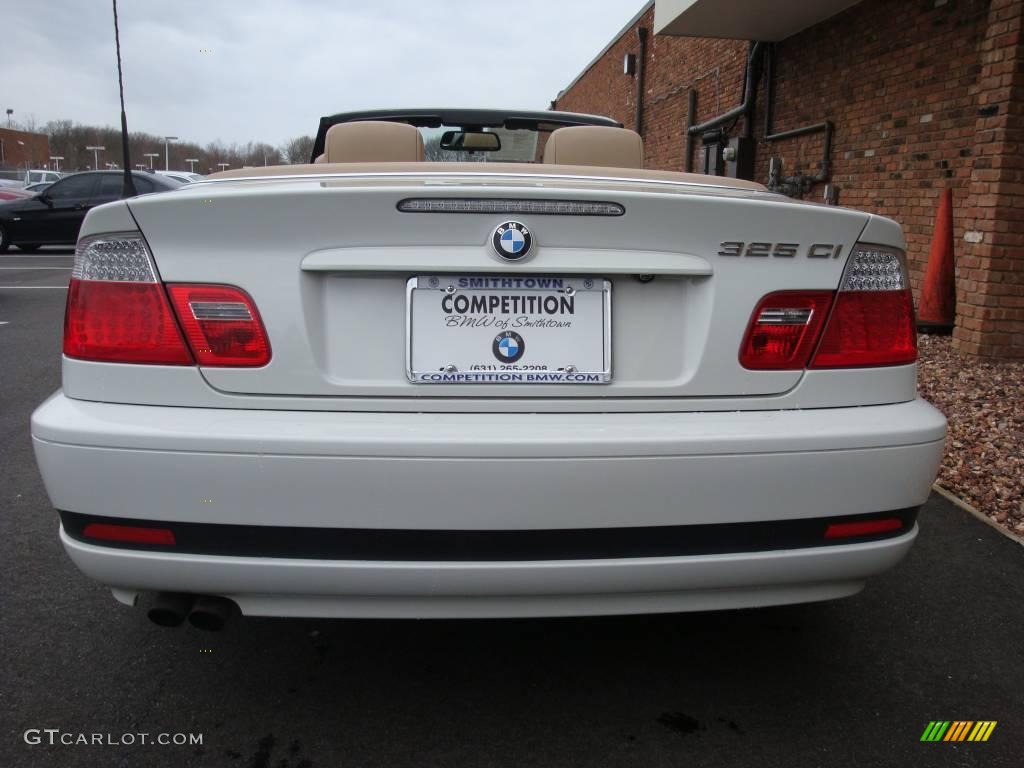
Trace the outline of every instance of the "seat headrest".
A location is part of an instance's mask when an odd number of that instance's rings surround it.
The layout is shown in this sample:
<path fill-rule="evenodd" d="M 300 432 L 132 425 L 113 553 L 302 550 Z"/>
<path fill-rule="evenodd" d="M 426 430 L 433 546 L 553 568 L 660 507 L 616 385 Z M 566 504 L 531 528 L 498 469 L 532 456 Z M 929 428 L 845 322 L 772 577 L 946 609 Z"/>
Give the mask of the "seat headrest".
<path fill-rule="evenodd" d="M 320 153 L 322 154 L 317 155 L 314 161 L 314 163 L 325 163 L 327 162 L 325 153 Z"/>
<path fill-rule="evenodd" d="M 598 126 L 574 126 L 555 129 L 548 138 L 544 149 L 543 162 L 549 164 L 613 167 L 620 168 L 643 168 L 643 141 L 639 134 L 629 129 Z"/>
<path fill-rule="evenodd" d="M 360 121 L 334 125 L 328 130 L 325 140 L 325 161 L 329 163 L 362 162 L 415 162 L 424 160 L 424 148 L 421 135 L 415 127 L 407 124 L 383 121 Z"/>

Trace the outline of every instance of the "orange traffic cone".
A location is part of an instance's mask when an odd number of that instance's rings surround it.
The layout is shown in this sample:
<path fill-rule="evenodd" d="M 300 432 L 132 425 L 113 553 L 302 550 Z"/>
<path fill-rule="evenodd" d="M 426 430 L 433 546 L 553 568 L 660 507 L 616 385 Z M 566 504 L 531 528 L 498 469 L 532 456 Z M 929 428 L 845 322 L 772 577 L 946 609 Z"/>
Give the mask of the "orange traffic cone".
<path fill-rule="evenodd" d="M 920 295 L 917 316 L 918 329 L 927 332 L 950 333 L 955 319 L 955 301 L 952 190 L 947 188 L 942 194 L 935 222 L 934 234 Z"/>

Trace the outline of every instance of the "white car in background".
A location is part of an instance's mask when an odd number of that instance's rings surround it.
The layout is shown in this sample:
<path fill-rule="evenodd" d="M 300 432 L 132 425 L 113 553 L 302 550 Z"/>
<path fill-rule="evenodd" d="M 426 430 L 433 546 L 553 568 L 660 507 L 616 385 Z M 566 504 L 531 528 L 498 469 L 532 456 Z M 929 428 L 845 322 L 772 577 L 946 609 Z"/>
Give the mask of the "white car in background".
<path fill-rule="evenodd" d="M 65 322 L 63 386 L 32 415 L 33 445 L 48 493 L 61 518 L 60 538 L 76 566 L 131 606 L 144 594 L 153 621 L 216 628 L 236 609 L 251 615 L 339 617 L 507 617 L 685 611 L 793 603 L 849 596 L 908 553 L 942 453 L 946 420 L 916 394 L 916 330 L 900 227 L 883 216 L 790 200 L 751 182 L 644 169 L 641 137 L 606 118 L 551 112 L 422 110 L 334 115 L 323 119 L 309 165 L 229 170 L 169 193 L 112 203 L 89 211 L 78 242 Z M 448 153 L 461 162 L 424 162 Z"/>
<path fill-rule="evenodd" d="M 183 183 L 190 183 L 201 180 L 205 178 L 203 175 L 191 172 L 181 171 L 164 171 L 156 170 L 155 173 L 160 175 L 169 177 Z"/>

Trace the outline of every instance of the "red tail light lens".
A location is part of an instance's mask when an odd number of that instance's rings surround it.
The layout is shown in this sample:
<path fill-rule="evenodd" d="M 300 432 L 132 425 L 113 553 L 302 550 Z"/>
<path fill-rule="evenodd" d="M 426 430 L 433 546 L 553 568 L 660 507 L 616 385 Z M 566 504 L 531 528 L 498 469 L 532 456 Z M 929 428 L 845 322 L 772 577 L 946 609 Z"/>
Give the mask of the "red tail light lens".
<path fill-rule="evenodd" d="M 266 366 L 271 356 L 270 344 L 258 312 L 250 296 L 239 288 L 229 286 L 178 284 L 167 287 L 176 313 L 194 355 L 199 364 L 205 366 L 252 367 Z"/>
<path fill-rule="evenodd" d="M 872 520 L 832 523 L 827 526 L 824 536 L 825 539 L 850 538 L 885 533 L 901 529 L 904 523 L 898 518 L 884 518 Z"/>
<path fill-rule="evenodd" d="M 793 370 L 805 368 L 817 342 L 833 296 L 832 291 L 789 291 L 770 294 L 764 297 L 755 308 L 740 350 L 740 362 L 746 369 L 761 370 Z"/>
<path fill-rule="evenodd" d="M 172 530 L 164 528 L 158 528 L 112 524 L 88 523 L 81 532 L 84 537 L 108 541 L 137 543 L 171 546 L 176 545 L 176 539 Z"/>
<path fill-rule="evenodd" d="M 909 289 L 893 291 L 843 291 L 839 293 L 820 346 L 811 365 L 812 368 L 826 368 L 884 366 L 913 363 L 917 357 L 917 344 L 912 297 Z"/>

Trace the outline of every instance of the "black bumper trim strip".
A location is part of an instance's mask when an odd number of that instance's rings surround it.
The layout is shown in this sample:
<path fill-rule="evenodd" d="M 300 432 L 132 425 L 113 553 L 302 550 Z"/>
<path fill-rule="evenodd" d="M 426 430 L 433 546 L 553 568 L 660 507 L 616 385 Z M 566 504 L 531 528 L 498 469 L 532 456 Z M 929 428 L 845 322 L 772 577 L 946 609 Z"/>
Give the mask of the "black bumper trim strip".
<path fill-rule="evenodd" d="M 63 511 L 59 512 L 64 530 L 70 537 L 88 544 L 121 549 L 229 556 L 375 561 L 524 561 L 689 556 L 833 546 L 886 539 L 906 534 L 914 527 L 917 507 L 873 514 L 791 520 L 673 526 L 535 530 L 414 530 L 319 528 L 167 522 L 132 518 L 102 517 Z M 177 545 L 167 546 L 104 541 L 82 536 L 88 523 L 171 528 Z M 903 521 L 900 529 L 866 536 L 824 539 L 827 525 L 897 517 Z"/>

